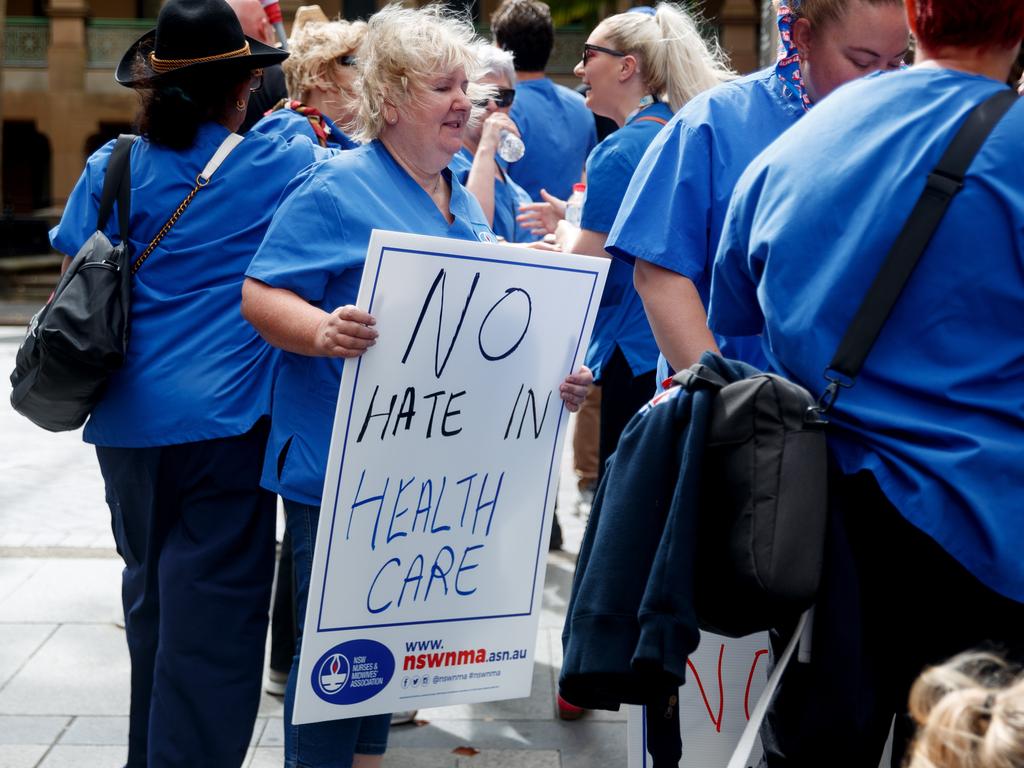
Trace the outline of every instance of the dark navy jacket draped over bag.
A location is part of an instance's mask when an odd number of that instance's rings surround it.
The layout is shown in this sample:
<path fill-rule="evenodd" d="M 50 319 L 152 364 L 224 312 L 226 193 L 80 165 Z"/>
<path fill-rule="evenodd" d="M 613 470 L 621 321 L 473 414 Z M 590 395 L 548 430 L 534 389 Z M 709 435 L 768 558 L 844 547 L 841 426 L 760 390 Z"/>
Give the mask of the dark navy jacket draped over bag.
<path fill-rule="evenodd" d="M 701 470 L 708 424 L 715 392 L 675 387 L 655 398 L 630 421 L 610 462 L 595 501 L 581 550 L 563 634 L 564 661 L 559 682 L 560 693 L 571 703 L 588 708 L 617 709 L 620 703 L 655 705 L 672 696 L 684 681 L 687 658 L 700 642 L 694 599 L 694 586 Z M 758 372 L 750 366 L 706 353 L 700 361 L 730 382 Z M 678 749 L 677 718 L 668 724 Z"/>

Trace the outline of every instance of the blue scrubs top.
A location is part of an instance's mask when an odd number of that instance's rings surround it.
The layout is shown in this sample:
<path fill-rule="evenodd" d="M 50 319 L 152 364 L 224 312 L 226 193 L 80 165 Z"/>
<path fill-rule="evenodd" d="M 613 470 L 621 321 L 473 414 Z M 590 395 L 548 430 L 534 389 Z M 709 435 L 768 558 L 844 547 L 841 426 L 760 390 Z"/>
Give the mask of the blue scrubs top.
<path fill-rule="evenodd" d="M 651 144 L 636 171 L 609 236 L 607 251 L 631 264 L 638 258 L 682 275 L 693 282 L 706 308 L 709 296 L 712 264 L 732 190 L 745 167 L 770 143 L 804 114 L 801 104 L 785 90 L 771 67 L 704 92 L 686 104 Z M 761 367 L 766 364 L 757 338 L 737 338 L 719 334 L 715 336 L 723 355 Z"/>
<path fill-rule="evenodd" d="M 257 132 L 269 134 L 278 134 L 288 138 L 300 135 L 308 138 L 318 145 L 319 140 L 307 117 L 289 108 L 282 108 L 271 112 L 259 120 L 250 130 Z M 328 137 L 327 148 L 343 150 L 352 149 L 360 145 L 345 134 L 332 120 L 325 115 L 321 115 Z"/>
<path fill-rule="evenodd" d="M 526 153 L 523 158 L 509 166 L 509 174 L 534 200 L 541 201 L 540 188 L 562 199 L 567 199 L 571 194 L 573 184 L 580 181 L 586 159 L 597 142 L 593 113 L 586 107 L 584 98 L 579 94 L 546 78 L 517 82 L 515 99 L 509 115 L 517 125 L 526 148 Z"/>
<path fill-rule="evenodd" d="M 240 315 L 241 287 L 245 270 L 265 233 L 283 188 L 299 171 L 328 154 L 305 140 L 292 142 L 259 134 L 246 134 L 133 278 L 130 339 L 126 364 L 110 378 L 104 397 L 93 410 L 84 432 L 85 441 L 107 447 L 151 447 L 241 435 L 269 410 L 274 352 Z M 212 121 L 200 127 L 194 147 L 175 151 L 139 138 L 132 147 L 130 238 L 133 254 L 140 255 L 193 187 L 196 177 L 229 132 Z M 70 197 L 59 225 L 49 233 L 54 248 L 72 257 L 94 230 L 105 171 L 114 142 L 109 142 L 91 156 Z M 105 229 L 116 243 L 116 210 Z"/>
<path fill-rule="evenodd" d="M 890 315 L 853 388 L 844 390 L 830 416 L 830 446 L 844 473 L 870 470 L 893 505 L 990 588 L 1024 602 L 1024 182 L 1024 102 L 1016 104 L 988 138 Z M 819 394 L 823 387 L 822 373 L 939 158 L 972 107 L 1005 86 L 984 77 L 946 70 L 925 68 L 868 77 L 838 89 L 752 163 L 738 185 L 715 264 L 710 323 L 720 333 L 754 333 L 764 327 L 764 343 L 773 368 Z M 813 168 L 829 168 L 829 173 L 807 173 Z"/>
<path fill-rule="evenodd" d="M 507 166 L 502 165 L 506 180 L 502 181 L 495 179 L 494 190 L 494 215 L 492 227 L 495 234 L 512 243 L 533 242 L 539 238 L 523 227 L 516 220 L 520 204 L 532 202 L 529 196 L 507 173 Z M 464 146 L 454 157 L 449 167 L 461 184 L 465 185 L 473 162 L 473 156 Z"/>
<path fill-rule="evenodd" d="M 647 147 L 673 114 L 668 104 L 654 103 L 629 119 L 624 126 L 604 139 L 591 153 L 587 162 L 587 191 L 582 211 L 581 228 L 606 234 L 611 229 L 630 180 Z M 602 368 L 618 346 L 631 368 L 634 377 L 655 370 L 658 358 L 658 349 L 640 298 L 634 287 L 631 264 L 612 258 L 585 363 L 593 372 L 596 380 L 600 380 Z"/>
<path fill-rule="evenodd" d="M 450 226 L 425 191 L 392 157 L 380 141 L 341 153 L 301 175 L 288 186 L 281 204 L 246 274 L 271 286 L 287 289 L 327 312 L 355 302 L 372 228 L 469 240 L 493 241 L 494 237 L 477 202 L 447 170 L 443 172 L 451 184 L 450 209 L 455 218 Z M 261 485 L 288 499 L 311 505 L 320 504 L 343 362 L 340 358 L 314 357 L 284 351 L 274 387 L 272 426 Z"/>

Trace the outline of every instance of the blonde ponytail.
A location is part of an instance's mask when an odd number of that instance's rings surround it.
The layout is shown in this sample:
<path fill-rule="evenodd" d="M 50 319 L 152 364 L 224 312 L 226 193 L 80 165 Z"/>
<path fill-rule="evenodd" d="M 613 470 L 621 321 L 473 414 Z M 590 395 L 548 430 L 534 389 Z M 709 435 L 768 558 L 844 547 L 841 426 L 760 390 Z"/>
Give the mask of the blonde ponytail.
<path fill-rule="evenodd" d="M 910 697 L 910 713 L 920 727 L 907 768 L 1021 768 L 1024 764 L 1024 677 L 1014 678 L 1005 662 L 990 654 L 971 653 L 958 656 L 943 665 L 926 670 L 914 684 Z"/>
<path fill-rule="evenodd" d="M 614 49 L 637 56 L 641 75 L 649 92 L 660 100 L 668 103 L 673 111 L 677 111 L 694 96 L 703 91 L 734 78 L 736 74 L 725 64 L 725 57 L 717 45 L 710 46 L 701 36 L 692 17 L 673 3 L 659 3 L 654 16 L 640 13 L 624 13 L 611 16 L 599 25 Z"/>

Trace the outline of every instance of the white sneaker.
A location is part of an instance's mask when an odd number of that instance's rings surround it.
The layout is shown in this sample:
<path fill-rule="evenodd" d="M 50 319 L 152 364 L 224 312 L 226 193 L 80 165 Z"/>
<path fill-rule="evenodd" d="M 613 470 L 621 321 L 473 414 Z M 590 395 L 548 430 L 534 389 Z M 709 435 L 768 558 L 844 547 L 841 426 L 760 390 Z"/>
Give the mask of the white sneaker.
<path fill-rule="evenodd" d="M 273 696 L 284 697 L 289 673 L 268 667 L 264 680 L 263 687 L 265 692 Z"/>
<path fill-rule="evenodd" d="M 413 722 L 419 710 L 411 710 L 409 711 L 404 711 L 392 713 L 390 722 L 391 726 L 407 724 Z"/>

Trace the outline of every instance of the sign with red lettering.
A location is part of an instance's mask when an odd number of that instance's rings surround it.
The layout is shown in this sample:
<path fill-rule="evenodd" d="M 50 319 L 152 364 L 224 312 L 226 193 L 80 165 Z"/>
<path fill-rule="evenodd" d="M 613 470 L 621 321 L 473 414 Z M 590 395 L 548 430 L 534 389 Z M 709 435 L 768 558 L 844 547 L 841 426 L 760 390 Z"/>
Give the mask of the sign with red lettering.
<path fill-rule="evenodd" d="M 766 683 L 769 661 L 767 632 L 740 638 L 729 638 L 702 632 L 700 645 L 687 662 L 687 679 L 679 694 L 679 714 L 683 745 L 681 768 L 719 768 L 726 765 Z M 645 748 L 645 712 L 643 707 L 629 706 L 628 711 L 628 768 L 651 768 L 652 762 Z M 749 763 L 755 766 L 760 756 L 759 747 Z"/>
<path fill-rule="evenodd" d="M 683 750 L 680 768 L 725 768 L 766 684 L 769 670 L 769 640 L 767 632 L 739 638 L 728 638 L 702 631 L 700 645 L 687 662 L 687 680 L 679 694 L 679 713 Z M 628 768 L 653 768 L 653 762 L 646 749 L 645 730 L 645 707 L 627 706 Z M 877 768 L 890 766 L 892 732 Z M 762 752 L 759 741 L 746 765 L 758 766 Z"/>

